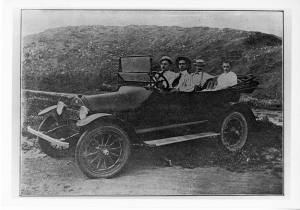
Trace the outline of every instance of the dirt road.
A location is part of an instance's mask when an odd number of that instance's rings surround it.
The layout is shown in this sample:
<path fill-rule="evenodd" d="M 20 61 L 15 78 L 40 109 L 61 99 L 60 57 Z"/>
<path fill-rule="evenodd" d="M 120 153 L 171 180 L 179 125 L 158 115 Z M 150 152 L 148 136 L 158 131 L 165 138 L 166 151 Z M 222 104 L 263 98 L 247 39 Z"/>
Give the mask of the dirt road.
<path fill-rule="evenodd" d="M 22 196 L 48 196 L 71 195 L 112 195 L 116 196 L 139 195 L 205 195 L 209 194 L 218 195 L 241 194 L 251 194 L 255 195 L 260 194 L 276 194 L 280 195 L 282 192 L 282 179 L 271 174 L 260 172 L 247 172 L 243 173 L 231 172 L 225 169 L 218 167 L 213 167 L 188 169 L 177 166 L 167 167 L 160 167 L 142 162 L 131 160 L 126 168 L 119 176 L 112 179 L 89 179 L 83 176 L 72 158 L 61 159 L 61 160 L 54 159 L 44 154 L 37 149 L 32 149 L 27 151 L 22 151 L 21 172 L 21 184 L 20 188 Z"/>

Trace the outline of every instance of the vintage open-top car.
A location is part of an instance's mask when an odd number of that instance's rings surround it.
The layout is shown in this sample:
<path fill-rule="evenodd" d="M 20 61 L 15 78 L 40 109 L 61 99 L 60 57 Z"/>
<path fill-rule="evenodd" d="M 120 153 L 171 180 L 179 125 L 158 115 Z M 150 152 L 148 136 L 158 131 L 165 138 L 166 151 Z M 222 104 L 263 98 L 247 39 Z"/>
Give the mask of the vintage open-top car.
<path fill-rule="evenodd" d="M 162 74 L 152 71 L 152 56 L 128 56 L 119 58 L 119 80 L 125 84 L 116 92 L 94 95 L 79 95 L 73 98 L 68 105 L 61 101 L 54 105 L 43 110 L 37 115 L 46 115 L 38 130 L 27 127 L 27 131 L 37 136 L 40 147 L 46 154 L 52 157 L 63 157 L 75 148 L 75 159 L 81 171 L 90 178 L 107 178 L 116 175 L 125 165 L 128 160 L 132 146 L 137 145 L 154 147 L 173 143 L 210 137 L 218 137 L 224 147 L 231 151 L 236 151 L 242 148 L 246 142 L 249 129 L 255 125 L 255 118 L 250 108 L 243 104 L 239 103 L 241 93 L 252 93 L 259 84 L 252 75 L 238 75 L 239 84 L 217 91 L 207 91 L 195 88 L 194 92 L 176 92 L 170 91 L 169 85 L 161 85 L 168 83 Z M 189 134 L 173 136 L 164 136 L 154 139 L 144 138 L 149 134 L 155 132 L 165 133 L 165 131 L 185 127 L 190 127 L 198 129 L 189 129 Z M 209 88 L 209 80 L 205 86 Z"/>

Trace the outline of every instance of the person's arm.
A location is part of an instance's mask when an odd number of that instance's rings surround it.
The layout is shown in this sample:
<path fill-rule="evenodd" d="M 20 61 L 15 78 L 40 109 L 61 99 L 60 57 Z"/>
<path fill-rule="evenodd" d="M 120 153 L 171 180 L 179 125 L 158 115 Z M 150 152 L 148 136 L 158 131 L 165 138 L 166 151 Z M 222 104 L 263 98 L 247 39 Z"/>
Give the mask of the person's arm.
<path fill-rule="evenodd" d="M 200 85 L 200 79 L 199 74 L 192 73 L 191 75 L 192 79 L 192 81 L 195 86 Z"/>
<path fill-rule="evenodd" d="M 229 86 L 232 86 L 237 84 L 237 76 L 234 72 L 230 72 L 232 73 L 231 78 L 231 82 Z"/>
<path fill-rule="evenodd" d="M 194 91 L 195 87 L 196 86 L 188 86 L 184 87 L 181 87 L 179 90 L 183 92 L 190 92 Z"/>

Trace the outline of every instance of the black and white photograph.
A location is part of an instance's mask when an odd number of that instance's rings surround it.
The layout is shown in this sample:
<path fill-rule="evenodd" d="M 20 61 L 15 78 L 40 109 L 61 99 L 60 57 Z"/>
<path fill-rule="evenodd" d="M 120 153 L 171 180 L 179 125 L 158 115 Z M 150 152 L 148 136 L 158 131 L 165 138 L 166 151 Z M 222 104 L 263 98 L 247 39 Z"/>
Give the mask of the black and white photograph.
<path fill-rule="evenodd" d="M 99 195 L 237 195 L 283 195 L 283 158 L 283 37 L 283 11 L 219 11 L 109 10 L 26 10 L 22 11 L 22 51 L 21 72 L 22 104 L 21 175 L 20 196 Z"/>
<path fill-rule="evenodd" d="M 13 131 L 12 164 L 14 196 L 25 200 L 44 198 L 56 199 L 73 198 L 112 199 L 116 198 L 177 199 L 231 199 L 238 200 L 254 198 L 263 201 L 270 199 L 279 201 L 291 198 L 292 161 L 295 157 L 290 133 L 295 127 L 291 119 L 292 93 L 291 46 L 299 42 L 291 42 L 291 10 L 278 7 L 200 7 L 200 3 L 194 7 L 124 7 L 26 7 L 14 8 L 14 21 L 13 72 L 13 110 Z M 214 201 L 208 207 L 221 207 Z"/>

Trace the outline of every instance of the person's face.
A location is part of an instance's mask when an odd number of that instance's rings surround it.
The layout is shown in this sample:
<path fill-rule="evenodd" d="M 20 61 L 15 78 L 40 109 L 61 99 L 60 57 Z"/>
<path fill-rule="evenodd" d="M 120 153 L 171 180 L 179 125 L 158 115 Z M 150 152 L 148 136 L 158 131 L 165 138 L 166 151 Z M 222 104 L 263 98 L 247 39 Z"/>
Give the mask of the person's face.
<path fill-rule="evenodd" d="M 187 68 L 187 64 L 185 60 L 180 60 L 179 63 L 179 70 L 182 71 L 186 70 Z"/>
<path fill-rule="evenodd" d="M 171 64 L 166 60 L 161 61 L 161 65 L 160 63 L 161 69 L 162 71 L 166 71 L 170 70 L 170 68 Z"/>
<path fill-rule="evenodd" d="M 230 70 L 230 64 L 228 63 L 223 63 L 222 67 L 225 73 L 228 73 Z"/>
<path fill-rule="evenodd" d="M 195 66 L 195 73 L 197 73 L 203 71 L 205 65 L 202 63 L 196 63 Z"/>

